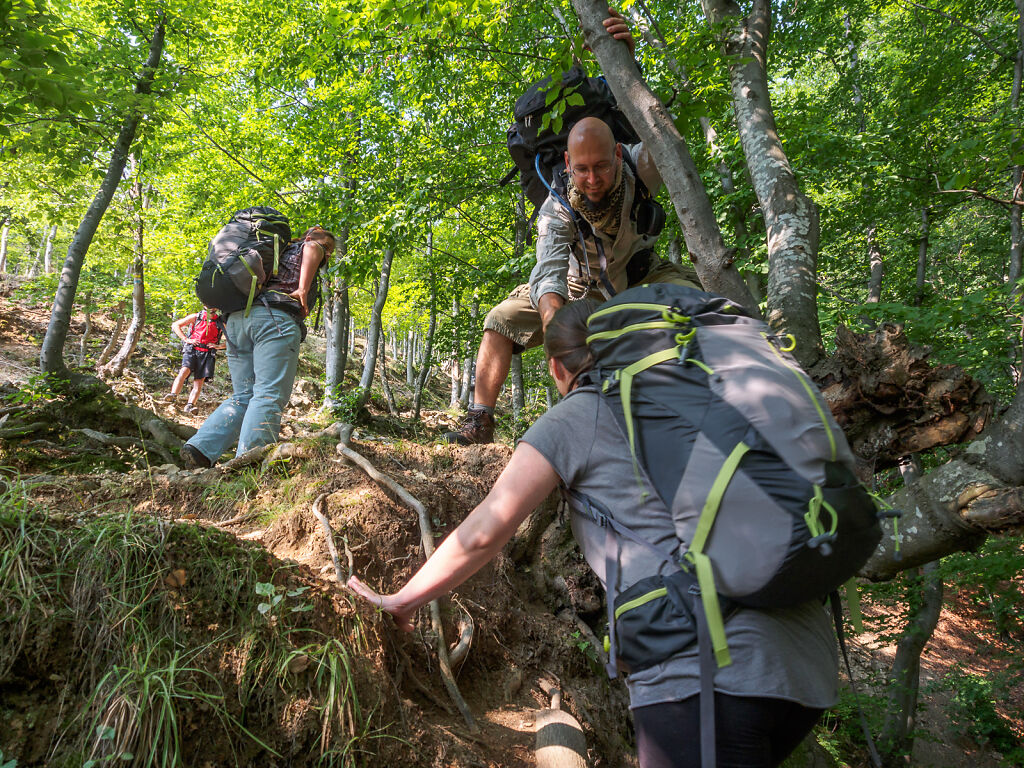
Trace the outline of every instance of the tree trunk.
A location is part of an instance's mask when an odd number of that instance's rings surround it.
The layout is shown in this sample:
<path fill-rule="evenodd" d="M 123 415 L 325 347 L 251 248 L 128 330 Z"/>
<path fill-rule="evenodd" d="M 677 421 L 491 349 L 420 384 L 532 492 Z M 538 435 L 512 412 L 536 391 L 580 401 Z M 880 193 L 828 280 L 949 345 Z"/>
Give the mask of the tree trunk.
<path fill-rule="evenodd" d="M 398 407 L 389 381 L 387 369 L 387 346 L 384 342 L 380 347 L 379 362 L 381 383 L 389 413 L 393 416 L 397 415 Z"/>
<path fill-rule="evenodd" d="M 884 721 L 878 743 L 885 768 L 898 768 L 909 764 L 908 758 L 913 745 L 920 680 L 920 657 L 925 646 L 932 637 L 941 613 L 943 598 L 943 584 L 938 561 L 923 566 L 920 574 L 908 585 L 907 596 L 912 607 L 907 624 L 898 644 L 893 664 L 888 677 L 889 691 Z M 915 586 L 919 588 L 919 595 L 911 594 Z"/>
<path fill-rule="evenodd" d="M 919 242 L 914 302 L 914 306 L 921 306 L 925 298 L 928 257 L 928 252 L 930 233 L 930 213 L 928 207 L 921 207 L 921 233 Z"/>
<path fill-rule="evenodd" d="M 472 355 L 471 336 L 467 336 L 465 343 L 466 354 L 463 363 L 463 371 L 459 401 L 460 406 L 465 409 L 473 403 L 473 393 L 475 366 L 475 359 Z M 474 298 L 470 311 L 470 325 L 475 328 L 479 306 L 478 301 Z"/>
<path fill-rule="evenodd" d="M 120 308 L 116 317 L 115 328 L 97 360 L 96 367 L 98 369 L 102 367 L 110 358 L 119 340 L 124 321 L 123 308 Z"/>
<path fill-rule="evenodd" d="M 872 226 L 867 229 L 867 238 L 870 274 L 867 295 L 867 303 L 879 303 L 881 299 L 884 269 L 884 259 L 882 251 L 876 237 L 876 228 Z"/>
<path fill-rule="evenodd" d="M 890 521 L 884 524 L 886 534 L 875 553 L 862 570 L 861 575 L 874 580 L 886 580 L 904 570 L 937 560 L 945 555 L 979 546 L 990 532 L 1009 530 L 1024 524 L 1024 380 L 1020 380 L 1009 408 L 956 458 L 928 472 L 919 481 L 890 496 L 888 502 L 904 513 L 897 536 Z M 899 556 L 895 552 L 898 540 Z"/>
<path fill-rule="evenodd" d="M 1024 165 L 1016 164 L 1011 170 L 1011 200 L 1017 204 L 1010 206 L 1010 237 L 1009 282 L 1015 285 L 1022 275 L 1022 258 L 1024 258 L 1024 227 L 1022 227 L 1022 212 L 1024 212 Z M 1020 135 L 1021 125 L 1018 115 L 1024 75 L 1024 0 L 1016 0 L 1017 16 L 1017 45 L 1011 94 L 1011 113 L 1015 116 L 1016 134 Z M 1019 294 L 1019 290 L 1015 289 L 1015 294 Z"/>
<path fill-rule="evenodd" d="M 819 241 L 819 218 L 816 206 L 800 189 L 781 143 L 771 105 L 766 66 L 767 49 L 772 22 L 770 0 L 754 0 L 749 14 L 742 18 L 739 6 L 732 0 L 701 0 L 705 14 L 714 29 L 723 31 L 720 38 L 729 63 L 729 72 L 736 123 L 752 184 L 765 220 L 769 259 L 768 292 L 768 321 L 776 330 L 792 333 L 798 341 L 794 354 L 806 369 L 824 355 L 816 302 L 816 263 Z"/>
<path fill-rule="evenodd" d="M 46 234 L 43 255 L 43 270 L 45 274 L 49 274 L 53 272 L 52 260 L 51 259 L 54 241 L 58 226 L 54 224 L 46 230 Z"/>
<path fill-rule="evenodd" d="M 121 179 L 142 115 L 134 108 L 124 119 L 112 152 L 105 178 L 76 231 L 68 250 L 59 281 L 50 320 L 43 340 L 40 357 L 41 372 L 45 374 L 59 374 L 66 370 L 64 349 L 79 279 L 84 260 L 95 233 Z M 161 59 L 165 36 L 164 17 L 161 13 L 155 26 L 146 62 L 136 83 L 135 94 L 148 95 L 151 91 L 154 76 Z"/>
<path fill-rule="evenodd" d="M 451 360 L 450 375 L 450 400 L 449 407 L 453 409 L 459 402 L 461 387 L 461 369 L 460 360 L 456 357 Z"/>
<path fill-rule="evenodd" d="M 522 354 L 514 354 L 511 359 L 510 372 L 511 393 L 513 416 L 514 422 L 518 423 L 522 415 L 525 405 L 524 387 L 522 365 Z"/>
<path fill-rule="evenodd" d="M 88 340 L 92 329 L 91 317 L 92 307 L 92 291 L 88 290 L 85 299 L 85 319 L 83 333 L 80 341 L 79 352 L 77 362 L 78 367 L 84 366 Z"/>
<path fill-rule="evenodd" d="M 430 280 L 431 294 L 429 324 L 424 346 L 423 360 L 420 367 L 420 373 L 416 381 L 414 396 L 414 420 L 419 421 L 422 395 L 429 377 L 432 359 L 433 344 L 437 321 L 437 290 L 436 279 L 433 271 L 430 271 Z M 428 240 L 428 248 L 432 251 L 432 233 Z"/>
<path fill-rule="evenodd" d="M 405 342 L 406 370 L 406 385 L 411 388 L 415 382 L 414 360 L 415 338 L 415 330 L 409 330 L 406 334 Z"/>
<path fill-rule="evenodd" d="M 338 408 L 344 391 L 344 375 L 350 347 L 349 330 L 350 323 L 349 310 L 349 291 L 347 282 L 340 276 L 335 276 L 336 286 L 333 290 L 329 302 L 330 309 L 327 333 L 325 372 L 325 395 L 324 408 L 329 409 Z M 346 244 L 344 236 L 339 236 L 337 247 L 341 258 L 345 257 Z"/>
<path fill-rule="evenodd" d="M 131 196 L 137 207 L 134 249 L 135 253 L 132 267 L 133 277 L 132 302 L 132 320 L 121 348 L 111 361 L 99 371 L 101 376 L 110 377 L 121 376 L 138 343 L 145 325 L 146 315 L 144 272 L 144 210 L 145 202 L 142 198 L 142 183 L 137 179 L 132 187 Z"/>
<path fill-rule="evenodd" d="M 372 309 L 369 327 L 367 331 L 362 375 L 360 381 L 360 389 L 355 411 L 359 412 L 365 407 L 370 395 L 370 389 L 372 384 L 379 342 L 382 330 L 382 315 L 389 288 L 390 272 L 394 255 L 394 249 L 388 246 L 383 253 L 380 276 L 375 299 Z"/>
<path fill-rule="evenodd" d="M 665 183 L 679 219 L 689 252 L 696 258 L 695 265 L 703 286 L 707 289 L 726 296 L 756 313 L 757 307 L 738 271 L 732 268 L 736 250 L 727 247 L 722 237 L 711 203 L 685 141 L 676 128 L 668 111 L 643 81 L 626 46 L 608 35 L 602 23 L 607 16 L 608 4 L 597 0 L 573 0 L 573 6 L 580 19 L 586 41 L 596 57 L 621 109 L 641 138 L 652 157 Z"/>
<path fill-rule="evenodd" d="M 7 261 L 8 241 L 9 233 L 11 225 L 9 221 L 4 221 L 2 229 L 0 233 L 0 273 L 7 273 Z"/>

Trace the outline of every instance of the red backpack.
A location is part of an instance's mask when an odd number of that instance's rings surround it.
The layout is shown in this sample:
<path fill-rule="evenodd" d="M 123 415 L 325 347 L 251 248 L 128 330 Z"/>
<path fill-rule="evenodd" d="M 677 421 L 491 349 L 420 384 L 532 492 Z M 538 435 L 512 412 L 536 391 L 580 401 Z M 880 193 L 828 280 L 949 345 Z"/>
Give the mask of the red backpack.
<path fill-rule="evenodd" d="M 216 322 L 220 319 L 217 315 L 211 319 L 206 310 L 203 310 L 192 325 L 188 336 L 190 343 L 195 345 L 212 346 L 219 341 L 221 332 Z"/>

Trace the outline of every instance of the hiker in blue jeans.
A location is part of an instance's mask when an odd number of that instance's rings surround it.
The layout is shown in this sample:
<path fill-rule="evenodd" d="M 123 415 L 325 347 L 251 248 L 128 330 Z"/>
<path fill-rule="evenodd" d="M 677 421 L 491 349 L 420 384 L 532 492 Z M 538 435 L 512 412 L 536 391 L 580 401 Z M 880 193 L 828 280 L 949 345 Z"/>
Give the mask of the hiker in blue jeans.
<path fill-rule="evenodd" d="M 187 468 L 210 467 L 237 441 L 236 455 L 277 440 L 283 410 L 290 397 L 298 362 L 299 346 L 306 334 L 304 322 L 316 292 L 315 279 L 319 268 L 332 255 L 335 245 L 334 235 L 322 228 L 314 227 L 286 247 L 281 255 L 277 274 L 270 279 L 256 299 L 247 317 L 242 311 L 231 314 L 226 323 L 227 357 L 234 393 L 210 415 L 199 430 L 181 449 L 182 464 Z"/>

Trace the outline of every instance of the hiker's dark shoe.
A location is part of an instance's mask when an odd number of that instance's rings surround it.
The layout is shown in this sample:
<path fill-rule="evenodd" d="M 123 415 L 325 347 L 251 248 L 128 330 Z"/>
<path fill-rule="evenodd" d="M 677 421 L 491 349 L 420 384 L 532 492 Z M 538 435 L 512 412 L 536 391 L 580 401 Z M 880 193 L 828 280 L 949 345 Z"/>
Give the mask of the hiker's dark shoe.
<path fill-rule="evenodd" d="M 487 412 L 479 409 L 470 409 L 460 425 L 457 431 L 445 433 L 442 438 L 446 443 L 462 445 L 483 444 L 493 443 L 494 433 L 494 417 Z"/>
<path fill-rule="evenodd" d="M 169 403 L 173 403 L 177 397 L 177 393 L 169 392 L 159 399 L 163 402 Z"/>
<path fill-rule="evenodd" d="M 211 461 L 199 450 L 187 443 L 184 443 L 180 450 L 180 456 L 182 465 L 186 469 L 208 468 L 212 466 Z"/>
<path fill-rule="evenodd" d="M 196 405 L 192 403 L 188 403 L 184 406 L 183 411 L 186 414 L 194 414 L 198 413 L 198 409 Z"/>

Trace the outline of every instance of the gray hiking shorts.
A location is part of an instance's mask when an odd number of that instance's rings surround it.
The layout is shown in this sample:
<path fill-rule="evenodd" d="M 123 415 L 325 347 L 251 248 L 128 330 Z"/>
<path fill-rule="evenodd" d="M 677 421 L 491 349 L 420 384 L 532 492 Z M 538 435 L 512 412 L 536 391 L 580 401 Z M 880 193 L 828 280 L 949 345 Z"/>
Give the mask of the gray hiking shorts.
<path fill-rule="evenodd" d="M 507 299 L 494 307 L 485 318 L 484 329 L 495 331 L 514 343 L 513 351 L 518 354 L 524 350 L 539 346 L 543 343 L 540 314 L 531 302 L 529 284 L 521 284 L 512 291 Z M 679 284 L 700 288 L 695 269 L 661 260 L 636 284 L 663 283 Z M 572 291 L 572 299 L 591 298 L 602 302 L 606 299 L 598 290 L 591 290 L 581 296 Z"/>

